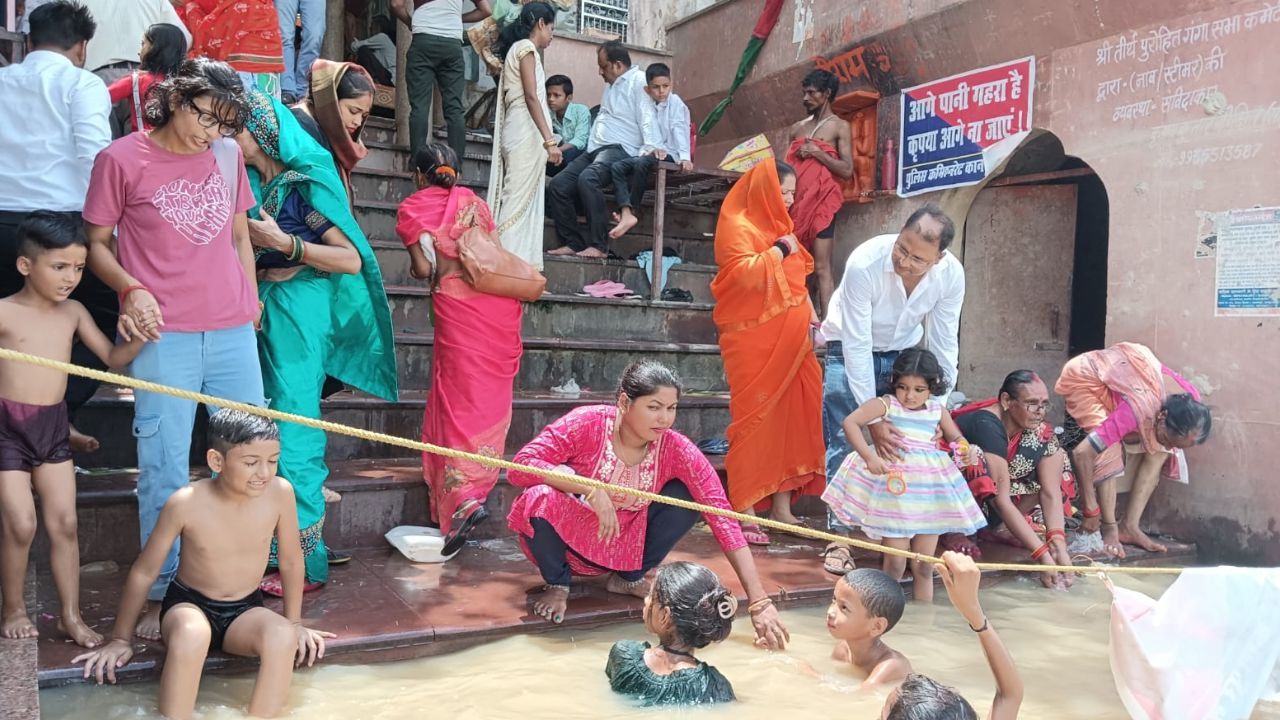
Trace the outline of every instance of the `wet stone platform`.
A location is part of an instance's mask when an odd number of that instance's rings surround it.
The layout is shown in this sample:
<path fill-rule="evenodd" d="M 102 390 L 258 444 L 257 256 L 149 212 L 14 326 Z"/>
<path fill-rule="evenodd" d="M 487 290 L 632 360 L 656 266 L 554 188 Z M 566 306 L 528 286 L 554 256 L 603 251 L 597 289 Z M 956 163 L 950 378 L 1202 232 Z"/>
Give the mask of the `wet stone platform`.
<path fill-rule="evenodd" d="M 350 564 L 333 567 L 328 586 L 305 597 L 304 620 L 311 627 L 336 633 L 323 662 L 357 664 L 399 660 L 446 653 L 509 636 L 639 619 L 642 600 L 606 593 L 602 582 L 589 580 L 576 584 L 563 626 L 553 626 L 531 614 L 526 593 L 542 582 L 513 537 L 473 541 L 446 564 L 413 564 L 389 546 L 356 550 Z M 771 546 L 752 548 L 765 587 L 784 611 L 790 606 L 826 603 L 837 577 L 824 572 L 818 555 L 823 543 L 773 532 Z M 70 660 L 82 650 L 56 631 L 56 598 L 50 577 L 38 578 L 39 686 L 44 688 L 84 681 Z M 109 635 L 127 567 L 106 563 L 83 574 L 82 605 L 89 624 Z M 708 566 L 742 595 L 735 576 L 709 531 L 701 524 L 679 544 L 669 560 L 694 560 Z M 156 680 L 164 649 L 160 644 L 137 641 L 133 661 L 120 672 L 121 682 Z M 1174 542 L 1165 555 L 1132 551 L 1125 564 L 1185 565 L 1195 563 L 1195 546 Z M 216 654 L 209 657 L 206 668 L 210 672 L 245 673 L 253 670 L 254 661 Z M 984 560 L 995 562 L 1026 562 L 1028 553 L 1007 545 L 984 545 Z M 877 567 L 879 556 L 855 550 L 859 567 Z M 269 606 L 280 609 L 279 600 L 269 600 Z"/>

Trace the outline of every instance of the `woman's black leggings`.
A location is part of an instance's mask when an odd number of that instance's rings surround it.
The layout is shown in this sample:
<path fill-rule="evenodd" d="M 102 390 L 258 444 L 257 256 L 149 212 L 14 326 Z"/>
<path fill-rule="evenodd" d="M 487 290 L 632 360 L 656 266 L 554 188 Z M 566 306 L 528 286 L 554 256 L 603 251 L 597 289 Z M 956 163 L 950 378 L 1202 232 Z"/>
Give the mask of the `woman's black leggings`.
<path fill-rule="evenodd" d="M 679 541 L 693 526 L 699 517 L 698 512 L 655 502 L 648 507 L 645 540 L 641 566 L 639 570 L 616 572 L 620 578 L 629 582 L 641 579 L 650 570 L 659 565 Z M 608 572 L 616 571 L 588 561 L 569 547 L 549 522 L 541 518 L 532 518 L 530 523 L 534 529 L 533 537 L 524 537 L 546 584 L 566 586 L 570 584 L 571 575 L 568 554 L 573 553 L 584 563 Z M 692 501 L 692 496 L 686 485 L 678 480 L 671 480 L 659 492 L 663 496 Z"/>

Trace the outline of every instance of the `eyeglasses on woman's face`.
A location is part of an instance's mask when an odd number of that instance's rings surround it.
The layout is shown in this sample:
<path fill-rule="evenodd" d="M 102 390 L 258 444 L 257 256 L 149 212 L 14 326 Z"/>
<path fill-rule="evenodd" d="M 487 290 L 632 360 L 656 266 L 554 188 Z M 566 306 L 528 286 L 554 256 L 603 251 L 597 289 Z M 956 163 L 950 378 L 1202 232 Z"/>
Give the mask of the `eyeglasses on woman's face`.
<path fill-rule="evenodd" d="M 186 104 L 188 109 L 195 117 L 198 124 L 205 130 L 216 129 L 221 137 L 228 138 L 234 137 L 239 134 L 242 128 L 240 123 L 236 120 L 229 122 L 215 112 L 203 108 L 195 102 Z"/>

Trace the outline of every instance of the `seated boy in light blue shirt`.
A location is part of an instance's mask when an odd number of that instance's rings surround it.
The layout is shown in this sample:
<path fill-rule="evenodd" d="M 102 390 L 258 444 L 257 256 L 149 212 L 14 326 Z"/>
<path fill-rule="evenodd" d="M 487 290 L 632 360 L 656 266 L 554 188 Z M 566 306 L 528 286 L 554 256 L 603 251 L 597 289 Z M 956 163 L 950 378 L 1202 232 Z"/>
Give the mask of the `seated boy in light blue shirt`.
<path fill-rule="evenodd" d="M 608 235 L 611 239 L 619 239 L 639 223 L 634 206 L 643 196 L 650 173 L 660 161 L 669 160 L 679 165 L 681 172 L 693 171 L 691 148 L 691 122 L 689 108 L 674 91 L 670 67 L 662 63 L 653 63 L 646 68 L 647 92 L 656 105 L 655 114 L 663 146 L 650 154 L 630 158 L 614 163 L 611 168 L 615 198 L 618 208 L 618 222 Z"/>
<path fill-rule="evenodd" d="M 567 75 L 554 75 L 545 82 L 548 106 L 552 114 L 553 132 L 561 138 L 560 149 L 562 153 L 561 163 L 557 165 L 548 163 L 547 173 L 548 177 L 554 176 L 586 150 L 592 120 L 590 111 L 585 105 L 572 102 L 574 90 L 572 81 Z"/>

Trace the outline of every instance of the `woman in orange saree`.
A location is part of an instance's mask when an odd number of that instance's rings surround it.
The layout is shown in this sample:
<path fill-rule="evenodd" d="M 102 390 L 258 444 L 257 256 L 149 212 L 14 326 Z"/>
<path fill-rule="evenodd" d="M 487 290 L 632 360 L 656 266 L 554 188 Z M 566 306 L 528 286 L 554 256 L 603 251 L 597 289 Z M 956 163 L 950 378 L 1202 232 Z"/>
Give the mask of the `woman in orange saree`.
<path fill-rule="evenodd" d="M 788 210 L 795 193 L 795 172 L 789 165 L 766 161 L 746 172 L 723 201 L 716 232 L 715 255 L 719 271 L 711 286 L 716 302 L 713 317 L 719 331 L 721 352 L 730 391 L 729 449 L 726 459 L 729 503 L 737 510 L 772 505 L 770 516 L 777 521 L 796 523 L 791 507 L 792 493 L 821 495 L 825 483 L 824 450 L 821 420 L 822 373 L 814 354 L 811 331 L 816 318 L 806 287 L 806 278 L 814 269 L 813 257 L 796 240 Z M 766 544 L 769 540 L 757 527 L 747 526 L 743 529 L 752 544 Z"/>

